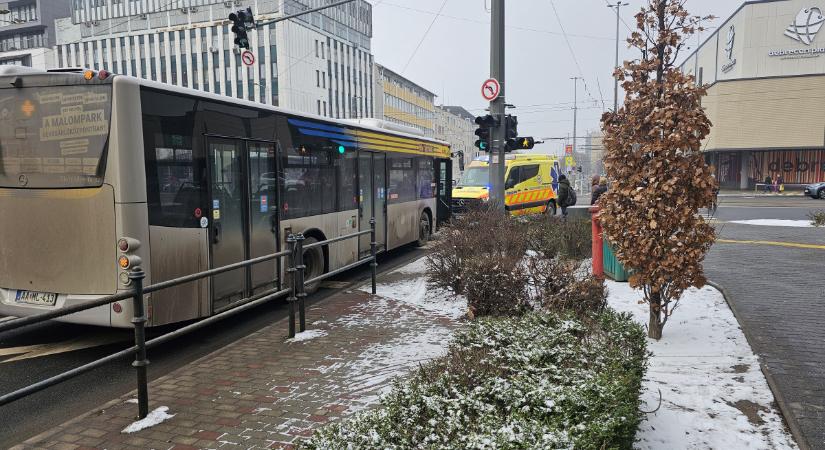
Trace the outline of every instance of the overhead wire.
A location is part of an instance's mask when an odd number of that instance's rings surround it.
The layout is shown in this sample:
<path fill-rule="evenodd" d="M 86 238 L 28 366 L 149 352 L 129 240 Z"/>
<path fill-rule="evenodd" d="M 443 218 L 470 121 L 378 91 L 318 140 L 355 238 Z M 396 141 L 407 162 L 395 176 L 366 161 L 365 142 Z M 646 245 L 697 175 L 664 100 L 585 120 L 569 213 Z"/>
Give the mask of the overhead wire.
<path fill-rule="evenodd" d="M 558 13 L 554 0 L 550 0 L 550 3 L 569 50 L 576 66 L 578 74 L 582 81 L 585 89 L 585 93 L 593 100 L 595 100 L 588 87 L 587 82 L 583 75 L 578 59 L 568 37 L 559 14 Z"/>
<path fill-rule="evenodd" d="M 438 19 L 449 0 L 444 0 L 441 5 L 439 9 L 422 37 L 419 41 L 415 49 L 411 55 L 401 71 L 402 74 L 404 74 L 420 48 L 429 33 Z"/>

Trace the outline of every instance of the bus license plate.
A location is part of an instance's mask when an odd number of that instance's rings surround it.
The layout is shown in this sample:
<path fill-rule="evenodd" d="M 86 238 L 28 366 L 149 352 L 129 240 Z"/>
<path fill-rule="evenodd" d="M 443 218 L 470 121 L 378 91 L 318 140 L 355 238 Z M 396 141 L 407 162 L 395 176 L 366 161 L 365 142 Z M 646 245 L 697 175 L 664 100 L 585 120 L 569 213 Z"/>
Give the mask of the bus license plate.
<path fill-rule="evenodd" d="M 16 295 L 16 303 L 23 303 L 41 306 L 55 306 L 58 294 L 54 293 L 48 293 L 28 291 L 22 290 L 24 291 L 18 291 Z"/>

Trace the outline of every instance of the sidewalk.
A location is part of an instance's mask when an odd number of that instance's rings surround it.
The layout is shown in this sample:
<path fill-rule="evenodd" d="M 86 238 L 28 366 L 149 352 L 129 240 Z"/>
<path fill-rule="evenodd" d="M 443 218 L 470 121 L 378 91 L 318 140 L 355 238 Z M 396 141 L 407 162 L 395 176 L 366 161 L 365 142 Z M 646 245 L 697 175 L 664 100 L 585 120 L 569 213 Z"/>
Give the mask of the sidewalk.
<path fill-rule="evenodd" d="M 153 449 L 232 448 L 292 448 L 296 441 L 311 434 L 313 428 L 370 406 L 391 386 L 394 377 L 402 375 L 423 361 L 443 354 L 450 336 L 466 310 L 466 305 L 458 301 L 443 301 L 437 292 L 427 291 L 422 277 L 423 259 L 379 278 L 379 297 L 357 289 L 338 293 L 307 309 L 307 331 L 290 340 L 286 339 L 287 321 L 280 321 L 150 383 L 150 410 L 161 416 L 171 416 L 157 425 L 129 434 L 121 432 L 133 423 L 138 408 L 130 396 L 125 396 L 33 438 L 13 448 L 89 449 L 104 448 L 111 450 L 128 448 Z"/>

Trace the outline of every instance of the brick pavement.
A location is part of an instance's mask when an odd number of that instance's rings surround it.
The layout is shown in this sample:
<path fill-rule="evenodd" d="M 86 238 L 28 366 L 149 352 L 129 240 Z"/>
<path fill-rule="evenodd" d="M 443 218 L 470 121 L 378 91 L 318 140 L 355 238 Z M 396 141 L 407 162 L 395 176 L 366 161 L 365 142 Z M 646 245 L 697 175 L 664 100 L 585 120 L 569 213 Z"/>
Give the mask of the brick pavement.
<path fill-rule="evenodd" d="M 416 366 L 419 362 L 442 353 L 452 331 L 458 324 L 453 315 L 439 313 L 438 308 L 420 308 L 405 302 L 354 290 L 336 294 L 307 309 L 307 325 L 320 336 L 298 342 L 286 340 L 287 321 L 278 322 L 150 383 L 150 410 L 166 405 L 174 417 L 156 426 L 131 434 L 121 433 L 133 421 L 137 407 L 131 399 L 134 393 L 115 400 L 93 411 L 28 440 L 14 448 L 86 449 L 103 448 L 111 450 L 129 448 L 156 449 L 231 448 L 290 448 L 317 427 L 375 404 L 379 394 L 387 390 L 395 377 Z M 401 285 L 379 285 L 386 292 L 404 288 L 404 279 L 420 276 L 410 273 L 388 274 Z M 408 290 L 417 287 L 406 282 Z"/>
<path fill-rule="evenodd" d="M 825 449 L 825 320 L 825 250 L 789 248 L 757 245 L 716 243 L 705 261 L 706 276 L 724 287 L 752 347 L 773 379 L 792 415 L 786 419 L 795 423 L 813 449 Z M 822 229 L 751 226 L 726 223 L 721 228 L 720 237 L 728 239 L 782 241 L 825 245 L 825 233 Z"/>

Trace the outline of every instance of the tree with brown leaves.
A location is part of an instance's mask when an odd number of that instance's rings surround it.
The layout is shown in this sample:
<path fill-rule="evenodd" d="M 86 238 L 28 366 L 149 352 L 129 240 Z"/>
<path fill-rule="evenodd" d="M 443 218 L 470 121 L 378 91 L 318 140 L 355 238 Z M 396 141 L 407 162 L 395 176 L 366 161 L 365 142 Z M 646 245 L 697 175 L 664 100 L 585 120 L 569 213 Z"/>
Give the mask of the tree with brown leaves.
<path fill-rule="evenodd" d="M 613 186 L 598 200 L 602 210 L 601 219 L 605 235 L 615 249 L 617 258 L 634 272 L 629 280 L 631 286 L 642 289 L 650 312 L 648 336 L 661 340 L 663 327 L 675 309 L 684 290 L 692 286 L 701 287 L 706 283 L 701 262 L 715 239 L 715 230 L 697 214 L 699 209 L 712 204 L 716 183 L 701 151 L 701 142 L 709 133 L 711 124 L 699 102 L 706 92 L 705 86 L 696 86 L 694 76 L 683 73 L 674 65 L 686 39 L 700 29 L 699 22 L 713 17 L 690 16 L 684 7 L 685 0 L 650 0 L 635 17 L 637 27 L 628 40 L 629 46 L 640 51 L 640 59 L 626 62 L 614 72 L 626 92 L 624 106 L 617 111 L 605 113 L 602 118 L 605 152 L 605 168 Z"/>

